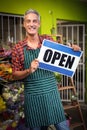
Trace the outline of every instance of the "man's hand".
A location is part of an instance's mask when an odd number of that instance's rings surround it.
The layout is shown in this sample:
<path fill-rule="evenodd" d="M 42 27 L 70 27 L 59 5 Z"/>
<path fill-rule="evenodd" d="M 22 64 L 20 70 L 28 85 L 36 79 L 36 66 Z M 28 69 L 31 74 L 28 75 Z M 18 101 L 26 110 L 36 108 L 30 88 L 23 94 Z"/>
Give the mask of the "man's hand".
<path fill-rule="evenodd" d="M 77 45 L 73 44 L 72 44 L 72 46 L 71 46 L 74 51 L 78 51 L 82 49 Z"/>
<path fill-rule="evenodd" d="M 31 73 L 35 72 L 37 69 L 39 65 L 39 61 L 36 59 L 32 61 L 29 69 Z"/>

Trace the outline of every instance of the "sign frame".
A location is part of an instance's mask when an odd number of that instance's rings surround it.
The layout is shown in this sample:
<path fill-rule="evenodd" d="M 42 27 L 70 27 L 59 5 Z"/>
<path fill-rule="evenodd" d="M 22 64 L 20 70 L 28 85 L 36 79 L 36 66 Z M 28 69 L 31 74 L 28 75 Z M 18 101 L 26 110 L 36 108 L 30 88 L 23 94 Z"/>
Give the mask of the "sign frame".
<path fill-rule="evenodd" d="M 45 39 L 44 39 L 42 43 L 42 48 L 41 46 L 40 52 L 38 57 L 39 63 L 39 68 L 51 71 L 61 73 L 59 74 L 65 75 L 69 77 L 73 77 L 73 76 L 75 72 L 81 57 L 83 52 L 81 50 L 79 51 L 75 51 L 70 47 L 56 42 Z M 61 59 L 61 65 L 64 65 L 64 60 L 71 60 L 68 62 L 72 63 L 72 62 L 70 62 L 73 58 L 73 64 L 72 67 L 73 65 L 72 69 L 64 66 L 63 67 L 58 65 L 59 63 L 60 65 L 60 62 L 57 61 L 59 61 L 58 57 L 59 55 L 62 60 Z M 51 53 L 53 54 L 50 62 L 51 63 L 47 63 L 48 59 L 47 58 L 46 56 L 50 56 L 48 58 L 50 57 Z M 57 55 L 55 56 L 56 60 L 54 59 L 56 61 L 53 61 L 54 56 L 53 55 Z M 66 65 L 70 67 L 70 65 L 67 61 L 65 62 L 69 65 Z M 55 63 L 55 64 L 52 63 L 56 62 Z M 44 58 L 45 56 L 46 58 Z"/>

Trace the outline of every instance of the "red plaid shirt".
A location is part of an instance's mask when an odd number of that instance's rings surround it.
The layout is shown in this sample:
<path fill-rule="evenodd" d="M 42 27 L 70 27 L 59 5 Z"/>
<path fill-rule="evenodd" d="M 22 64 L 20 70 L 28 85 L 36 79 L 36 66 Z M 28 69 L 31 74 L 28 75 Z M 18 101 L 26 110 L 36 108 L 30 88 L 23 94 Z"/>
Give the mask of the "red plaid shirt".
<path fill-rule="evenodd" d="M 15 45 L 13 49 L 12 50 L 12 67 L 13 71 L 17 71 L 24 70 L 24 48 L 26 45 L 27 49 L 32 49 L 28 46 L 27 45 L 27 38 L 25 39 L 22 41 L 21 41 Z M 40 48 L 43 40 L 45 39 L 52 40 L 53 42 L 53 38 L 49 36 L 45 35 L 40 35 L 39 38 L 40 39 L 40 43 L 38 44 L 38 48 Z"/>

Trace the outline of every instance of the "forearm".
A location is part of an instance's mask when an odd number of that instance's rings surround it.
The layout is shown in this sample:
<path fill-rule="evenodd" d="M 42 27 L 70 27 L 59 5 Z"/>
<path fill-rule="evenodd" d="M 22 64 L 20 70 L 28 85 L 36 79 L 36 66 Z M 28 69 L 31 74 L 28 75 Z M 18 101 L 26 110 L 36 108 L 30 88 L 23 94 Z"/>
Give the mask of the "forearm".
<path fill-rule="evenodd" d="M 17 71 L 13 72 L 13 76 L 15 80 L 19 80 L 23 79 L 29 75 L 30 73 L 31 75 L 31 73 L 30 69 L 26 69 L 22 71 Z"/>
<path fill-rule="evenodd" d="M 27 69 L 20 71 L 22 70 L 18 71 L 14 71 L 13 74 L 13 76 L 15 80 L 19 80 L 23 79 L 29 75 L 29 74 L 34 73 L 37 69 L 39 65 L 39 63 L 37 59 L 36 59 L 32 61 L 30 67 Z"/>

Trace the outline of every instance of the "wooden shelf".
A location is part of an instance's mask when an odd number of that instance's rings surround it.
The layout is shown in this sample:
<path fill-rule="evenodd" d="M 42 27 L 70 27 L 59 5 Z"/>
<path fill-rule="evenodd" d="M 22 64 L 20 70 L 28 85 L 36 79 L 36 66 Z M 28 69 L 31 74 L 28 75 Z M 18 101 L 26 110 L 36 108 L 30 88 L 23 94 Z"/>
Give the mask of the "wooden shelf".
<path fill-rule="evenodd" d="M 64 105 L 64 110 L 76 108 L 80 107 L 79 106 L 79 104 L 74 105 L 76 106 L 72 105 Z"/>
<path fill-rule="evenodd" d="M 75 87 L 73 86 L 63 86 L 65 87 L 61 87 L 57 90 L 61 91 L 64 90 L 73 89 Z"/>
<path fill-rule="evenodd" d="M 85 125 L 81 122 L 79 123 L 75 123 L 70 125 L 70 129 L 71 128 L 79 127 Z"/>
<path fill-rule="evenodd" d="M 70 104 L 72 103 L 64 104 L 63 102 L 64 110 L 77 109 L 79 113 L 80 117 L 79 117 L 81 122 L 77 121 L 79 122 L 76 121 L 75 123 L 71 123 L 70 126 L 70 128 L 74 128 L 82 126 L 83 129 L 81 130 L 86 130 L 86 128 L 83 117 L 81 110 L 80 105 L 77 99 L 77 104 L 75 105 Z M 70 90 L 74 93 L 72 94 L 76 94 L 76 89 L 73 82 L 73 80 L 71 77 L 71 85 L 69 86 L 63 86 L 57 89 L 60 91 L 69 90 Z M 70 100 L 71 100 L 71 99 L 70 98 Z"/>

